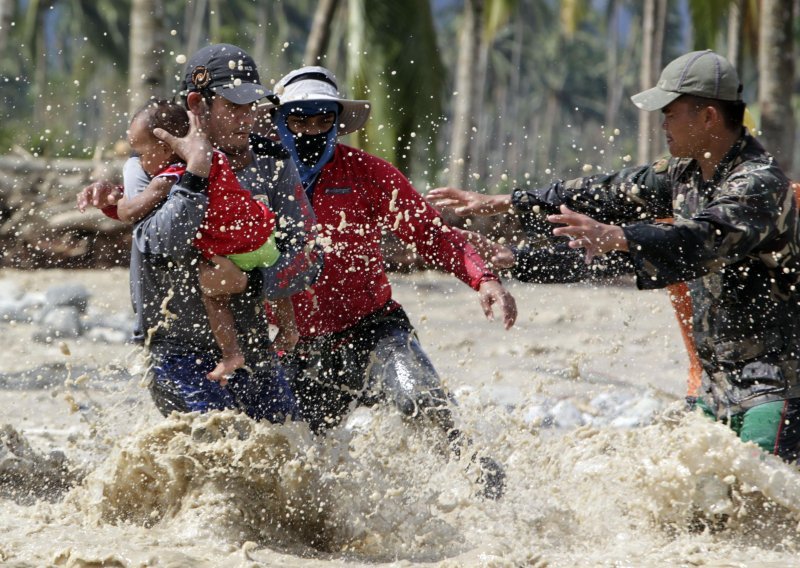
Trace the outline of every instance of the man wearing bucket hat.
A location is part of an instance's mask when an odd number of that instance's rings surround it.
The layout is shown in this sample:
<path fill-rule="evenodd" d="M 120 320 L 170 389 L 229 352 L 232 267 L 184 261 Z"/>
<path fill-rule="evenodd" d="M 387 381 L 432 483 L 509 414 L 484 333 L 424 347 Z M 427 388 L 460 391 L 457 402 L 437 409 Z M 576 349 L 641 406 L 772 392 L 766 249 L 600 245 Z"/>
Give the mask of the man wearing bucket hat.
<path fill-rule="evenodd" d="M 408 416 L 427 417 L 447 432 L 454 447 L 465 442 L 454 426 L 449 397 L 422 348 L 402 307 L 393 299 L 380 248 L 382 231 L 391 231 L 433 265 L 454 275 L 477 291 L 486 316 L 491 318 L 493 305 L 500 308 L 506 329 L 513 325 L 516 315 L 514 300 L 462 236 L 447 229 L 439 215 L 430 207 L 398 170 L 384 160 L 337 142 L 337 137 L 361 129 L 369 116 L 370 103 L 341 97 L 334 74 L 322 67 L 303 67 L 281 78 L 275 89 L 281 103 L 271 116 L 278 136 L 293 157 L 319 223 L 325 248 L 325 264 L 321 275 L 313 287 L 292 297 L 301 338 L 286 367 L 302 414 L 317 432 L 338 424 L 352 406 L 387 398 Z M 490 458 L 481 458 L 486 496 L 499 497 L 503 489 L 502 470 Z"/>
<path fill-rule="evenodd" d="M 745 109 L 737 72 L 726 59 L 709 50 L 686 53 L 666 66 L 656 86 L 631 98 L 642 110 L 661 111 L 671 157 L 649 165 L 568 181 L 559 180 L 537 190 L 516 189 L 511 196 L 484 196 L 449 188 L 437 188 L 428 195 L 440 206 L 454 206 L 461 214 L 493 214 L 513 210 L 532 233 L 544 218 L 557 225 L 552 234 L 571 239 L 550 249 L 508 249 L 475 236 L 478 247 L 523 280 L 538 281 L 537 266 L 552 279 L 575 278 L 573 250 L 585 249 L 585 261 L 610 253 L 632 269 L 639 289 L 654 289 L 685 281 L 691 297 L 693 338 L 703 370 L 699 406 L 708 414 L 728 423 L 740 437 L 790 462 L 797 462 L 800 452 L 800 388 L 798 370 L 800 355 L 800 237 L 795 197 L 786 177 L 774 160 L 742 125 Z M 672 216 L 673 223 L 657 222 Z"/>
<path fill-rule="evenodd" d="M 188 136 L 179 139 L 157 128 L 153 133 L 167 143 L 186 161 L 186 170 L 162 204 L 134 226 L 131 260 L 131 290 L 136 320 L 134 338 L 148 348 L 153 361 L 150 389 L 156 405 L 163 414 L 229 408 L 238 408 L 254 418 L 282 421 L 295 413 L 295 401 L 269 340 L 269 331 L 263 305 L 264 298 L 286 297 L 311 284 L 319 271 L 319 260 L 308 243 L 314 242 L 314 218 L 295 168 L 287 161 L 254 154 L 248 140 L 256 119 L 255 103 L 273 94 L 261 85 L 256 65 L 246 52 L 230 44 L 214 44 L 198 50 L 186 63 L 181 95 L 190 114 L 192 128 Z M 266 201 L 277 217 L 276 243 L 281 254 L 275 265 L 247 272 L 245 291 L 231 296 L 229 307 L 235 319 L 239 344 L 244 352 L 246 367 L 235 371 L 224 386 L 207 378 L 219 356 L 200 293 L 197 264 L 204 261 L 192 243 L 202 228 L 208 203 L 207 188 L 213 147 L 225 153 L 240 186 Z M 127 162 L 123 171 L 125 196 L 133 196 L 144 190 L 150 180 L 136 157 Z M 103 184 L 83 190 L 84 206 L 96 200 L 103 205 Z"/>

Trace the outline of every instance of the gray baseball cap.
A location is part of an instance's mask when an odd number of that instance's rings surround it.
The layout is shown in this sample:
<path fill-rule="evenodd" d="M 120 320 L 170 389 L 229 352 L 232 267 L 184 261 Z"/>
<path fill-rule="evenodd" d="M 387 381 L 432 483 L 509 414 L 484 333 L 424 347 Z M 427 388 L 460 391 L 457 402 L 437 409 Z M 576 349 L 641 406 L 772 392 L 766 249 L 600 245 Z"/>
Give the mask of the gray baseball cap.
<path fill-rule="evenodd" d="M 638 108 L 648 111 L 660 110 L 675 100 L 683 94 L 687 94 L 716 100 L 733 101 L 741 100 L 741 86 L 736 70 L 727 59 L 709 49 L 687 53 L 670 62 L 663 70 L 656 86 L 632 96 L 631 99 Z"/>

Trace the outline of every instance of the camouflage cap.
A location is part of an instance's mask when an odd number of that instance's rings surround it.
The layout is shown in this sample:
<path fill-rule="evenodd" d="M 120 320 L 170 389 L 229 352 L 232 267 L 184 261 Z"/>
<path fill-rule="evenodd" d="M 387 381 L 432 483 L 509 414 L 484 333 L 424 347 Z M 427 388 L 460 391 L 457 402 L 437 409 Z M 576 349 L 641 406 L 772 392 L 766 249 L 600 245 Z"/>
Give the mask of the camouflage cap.
<path fill-rule="evenodd" d="M 632 96 L 631 99 L 638 108 L 649 111 L 662 109 L 683 94 L 693 95 L 712 99 L 730 101 L 741 100 L 741 85 L 736 71 L 729 61 L 711 50 L 689 52 L 669 63 L 663 70 L 656 86 Z"/>

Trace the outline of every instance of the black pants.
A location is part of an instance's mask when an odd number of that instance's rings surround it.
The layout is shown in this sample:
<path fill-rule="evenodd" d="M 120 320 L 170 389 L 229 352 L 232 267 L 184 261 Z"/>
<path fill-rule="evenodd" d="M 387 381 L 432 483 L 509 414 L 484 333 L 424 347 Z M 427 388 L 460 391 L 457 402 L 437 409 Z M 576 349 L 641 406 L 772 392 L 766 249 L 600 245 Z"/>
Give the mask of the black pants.
<path fill-rule="evenodd" d="M 316 433 L 336 425 L 358 404 L 370 405 L 380 400 L 389 400 L 404 414 L 411 417 L 428 417 L 449 433 L 453 428 L 452 414 L 449 406 L 450 398 L 441 385 L 439 377 L 429 359 L 422 349 L 405 312 L 396 303 L 392 302 L 345 331 L 300 341 L 293 352 L 283 361 L 288 380 L 297 399 L 300 414 Z"/>

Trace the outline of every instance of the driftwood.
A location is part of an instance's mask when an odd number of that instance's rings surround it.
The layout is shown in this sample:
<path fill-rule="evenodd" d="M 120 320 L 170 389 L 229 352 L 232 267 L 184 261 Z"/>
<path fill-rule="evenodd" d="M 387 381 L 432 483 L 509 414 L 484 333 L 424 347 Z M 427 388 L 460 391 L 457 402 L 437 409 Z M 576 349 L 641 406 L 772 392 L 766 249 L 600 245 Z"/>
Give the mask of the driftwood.
<path fill-rule="evenodd" d="M 123 224 L 107 218 L 99 211 L 92 209 L 82 214 L 76 210 L 76 194 L 97 177 L 120 180 L 123 161 L 115 161 L 102 164 L 87 160 L 58 159 L 50 160 L 24 155 L 0 156 L 0 266 L 11 266 L 19 268 L 70 268 L 103 267 L 128 264 L 131 231 Z"/>

